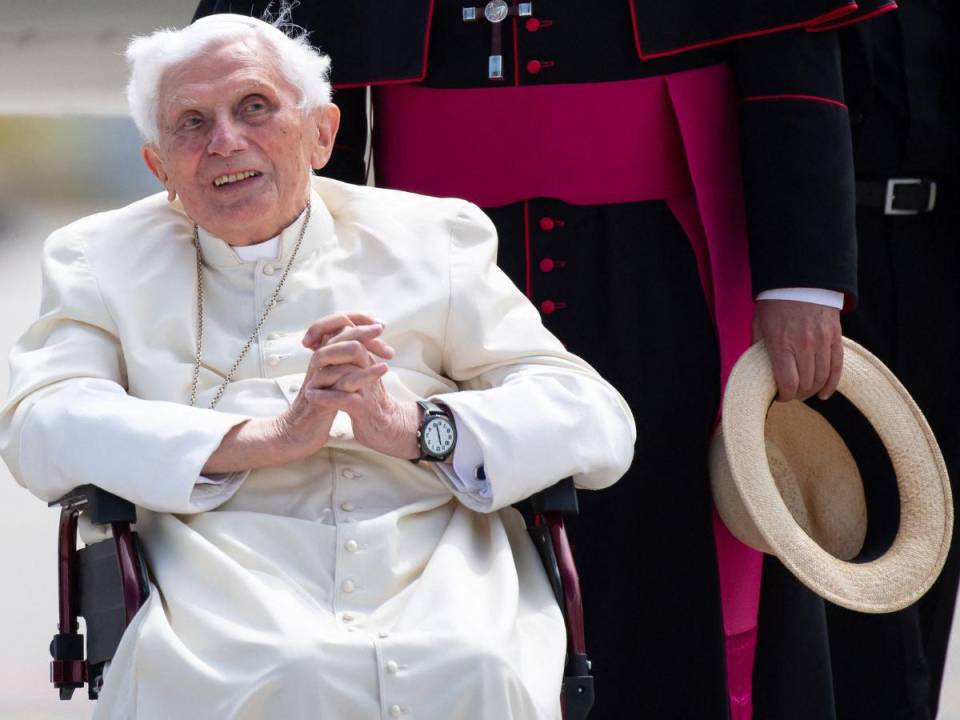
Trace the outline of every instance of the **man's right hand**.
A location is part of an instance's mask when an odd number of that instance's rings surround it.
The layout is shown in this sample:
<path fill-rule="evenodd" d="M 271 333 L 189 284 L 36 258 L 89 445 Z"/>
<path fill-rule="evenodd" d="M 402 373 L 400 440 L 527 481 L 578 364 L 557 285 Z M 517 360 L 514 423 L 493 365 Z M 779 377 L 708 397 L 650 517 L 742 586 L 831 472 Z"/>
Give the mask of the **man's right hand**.
<path fill-rule="evenodd" d="M 764 339 L 767 347 L 778 391 L 777 399 L 784 402 L 796 399 L 804 400 L 815 394 L 822 400 L 829 399 L 839 384 L 843 366 L 842 332 L 839 309 L 813 303 L 788 300 L 759 300 L 756 306 L 753 329 L 754 340 Z"/>

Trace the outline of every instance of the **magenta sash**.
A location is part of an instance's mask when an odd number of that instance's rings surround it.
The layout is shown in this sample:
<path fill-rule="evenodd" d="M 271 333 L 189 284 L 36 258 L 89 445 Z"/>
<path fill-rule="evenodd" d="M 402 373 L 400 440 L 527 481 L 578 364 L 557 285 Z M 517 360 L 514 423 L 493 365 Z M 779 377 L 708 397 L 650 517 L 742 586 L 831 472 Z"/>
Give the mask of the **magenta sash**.
<path fill-rule="evenodd" d="M 706 298 L 718 329 L 722 386 L 736 360 L 750 344 L 753 307 L 739 161 L 736 96 L 728 67 L 718 65 L 671 75 L 620 82 L 465 89 L 435 89 L 412 85 L 375 87 L 377 185 L 433 195 L 462 197 L 487 208 L 543 196 L 578 205 L 615 203 L 664 199 L 688 236 L 695 253 Z M 714 512 L 714 526 L 726 644 L 728 689 L 733 720 L 748 720 L 752 715 L 752 671 L 755 652 L 762 555 L 735 540 Z"/>

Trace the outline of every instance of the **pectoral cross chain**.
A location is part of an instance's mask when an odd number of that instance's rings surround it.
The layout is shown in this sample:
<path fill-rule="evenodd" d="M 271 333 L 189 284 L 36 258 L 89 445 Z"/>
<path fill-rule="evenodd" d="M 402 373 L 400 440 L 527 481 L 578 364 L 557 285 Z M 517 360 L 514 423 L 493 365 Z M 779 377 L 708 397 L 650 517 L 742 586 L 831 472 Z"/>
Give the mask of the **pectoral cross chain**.
<path fill-rule="evenodd" d="M 492 35 L 491 52 L 488 62 L 488 78 L 492 80 L 503 80 L 502 29 L 501 24 L 508 16 L 529 17 L 533 16 L 533 2 L 520 2 L 511 6 L 504 0 L 491 0 L 484 7 L 464 7 L 462 17 L 464 22 L 469 23 L 476 22 L 483 18 L 490 22 L 492 27 Z"/>

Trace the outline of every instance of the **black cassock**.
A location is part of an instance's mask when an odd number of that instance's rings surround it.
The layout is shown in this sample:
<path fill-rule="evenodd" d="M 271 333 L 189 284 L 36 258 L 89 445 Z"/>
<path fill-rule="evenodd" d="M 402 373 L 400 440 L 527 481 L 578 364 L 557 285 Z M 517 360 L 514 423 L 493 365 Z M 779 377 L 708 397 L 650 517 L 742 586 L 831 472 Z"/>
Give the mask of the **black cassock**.
<path fill-rule="evenodd" d="M 542 311 L 544 322 L 571 350 L 587 359 L 627 397 L 639 424 L 636 460 L 630 474 L 608 491 L 582 494 L 582 515 L 571 531 L 585 595 L 588 648 L 597 678 L 597 703 L 592 717 L 716 720 L 729 716 L 706 450 L 719 402 L 719 371 L 716 335 L 687 236 L 663 201 L 574 206 L 553 198 L 531 197 L 502 206 L 485 208 L 500 232 L 500 264 Z M 856 292 L 853 173 L 835 24 L 852 23 L 891 8 L 893 2 L 825 0 L 711 2 L 707 0 L 534 0 L 528 18 L 512 16 L 500 26 L 499 53 L 492 46 L 493 30 L 487 22 L 464 23 L 465 2 L 445 0 L 306 0 L 293 10 L 293 21 L 311 31 L 311 41 L 330 55 L 343 121 L 329 175 L 365 183 L 368 129 L 365 86 L 372 86 L 373 144 L 392 119 L 377 112 L 379 87 L 409 82 L 433 88 L 485 88 L 624 81 L 729 63 L 742 98 L 739 120 L 753 290 L 796 287 L 837 289 L 852 302 Z M 823 603 L 793 580 L 778 562 L 765 561 L 753 701 L 757 718 L 825 720 L 835 717 Z M 259 14 L 265 3 L 204 0 L 197 15 L 232 11 Z M 572 129 L 570 142 L 587 143 L 604 131 L 602 116 L 593 127 Z M 505 153 L 486 160 L 510 174 L 513 159 Z M 504 117 L 488 131 L 508 134 L 515 118 Z M 500 79 L 490 79 L 491 54 L 501 55 Z M 380 164 L 377 177 L 391 174 Z"/>
<path fill-rule="evenodd" d="M 960 138 L 960 10 L 955 2 L 912 0 L 898 12 L 844 32 L 842 39 L 845 81 L 851 113 L 858 192 L 857 225 L 860 249 L 860 302 L 857 312 L 845 317 L 844 332 L 867 347 L 893 369 L 922 409 L 938 440 L 952 481 L 955 522 L 960 522 L 960 374 L 960 322 Z M 839 608 L 827 607 L 838 713 L 841 718 L 902 718 L 930 720 L 936 717 L 960 571 L 960 547 L 955 538 L 943 572 L 928 593 L 916 604 L 900 612 L 879 616 L 859 615 Z M 896 513 L 884 515 L 882 509 L 896 504 L 881 501 L 893 486 L 892 471 L 871 434 L 841 426 L 881 511 L 871 513 L 875 552 L 891 541 L 897 525 Z M 891 192 L 891 205 L 885 208 L 888 188 Z"/>

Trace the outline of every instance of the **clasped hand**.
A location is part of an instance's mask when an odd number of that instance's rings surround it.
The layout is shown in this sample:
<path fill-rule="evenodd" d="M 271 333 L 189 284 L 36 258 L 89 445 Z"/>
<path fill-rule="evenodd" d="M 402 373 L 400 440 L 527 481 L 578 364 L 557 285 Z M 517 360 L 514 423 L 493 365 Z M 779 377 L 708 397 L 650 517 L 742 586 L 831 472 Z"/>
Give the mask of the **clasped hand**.
<path fill-rule="evenodd" d="M 313 351 L 302 385 L 290 409 L 278 418 L 279 428 L 287 442 L 309 454 L 317 451 L 327 443 L 331 426 L 338 410 L 350 416 L 356 441 L 381 453 L 402 458 L 417 458 L 416 432 L 419 422 L 419 410 L 414 402 L 402 403 L 393 398 L 384 386 L 382 379 L 389 369 L 384 360 L 392 359 L 394 351 L 382 338 L 384 325 L 369 316 L 359 313 L 329 315 L 314 323 L 307 331 L 302 344 Z"/>
<path fill-rule="evenodd" d="M 305 334 L 303 344 L 313 352 L 304 380 L 289 410 L 274 418 L 247 420 L 231 429 L 208 459 L 202 471 L 207 475 L 279 465 L 305 458 L 319 451 L 329 440 L 331 427 L 338 411 L 344 411 L 351 419 L 355 440 L 365 446 L 393 457 L 413 459 L 419 455 L 415 434 L 419 425 L 419 409 L 415 402 L 399 402 L 390 395 L 381 380 L 389 369 L 383 361 L 394 357 L 394 350 L 382 340 L 383 325 L 364 313 L 330 315 L 314 323 Z"/>

